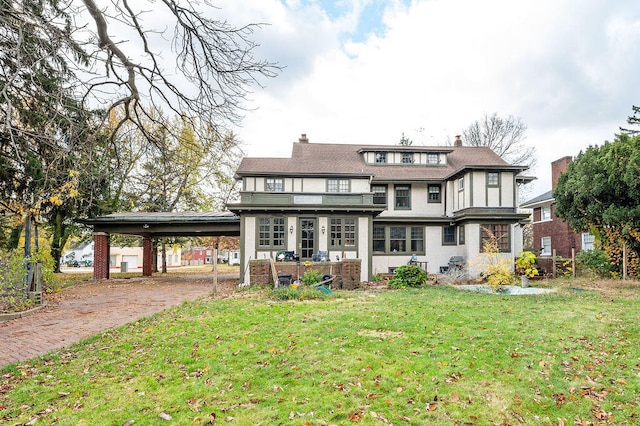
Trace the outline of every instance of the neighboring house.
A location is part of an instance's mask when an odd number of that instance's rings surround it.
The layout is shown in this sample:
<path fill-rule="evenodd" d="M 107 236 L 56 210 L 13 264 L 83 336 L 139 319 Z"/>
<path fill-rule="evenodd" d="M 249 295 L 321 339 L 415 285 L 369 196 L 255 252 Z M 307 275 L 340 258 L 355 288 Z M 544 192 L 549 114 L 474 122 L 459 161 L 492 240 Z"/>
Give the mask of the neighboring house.
<path fill-rule="evenodd" d="M 94 251 L 94 242 L 93 241 L 81 244 L 77 246 L 73 246 L 69 251 L 65 251 L 62 256 L 61 260 L 61 264 L 66 265 L 91 265 L 93 261 Z"/>
<path fill-rule="evenodd" d="M 126 263 L 126 269 L 129 271 L 133 271 L 142 268 L 143 254 L 143 247 L 124 247 L 110 246 L 110 257 L 109 266 L 112 268 L 122 268 L 124 267 L 123 263 Z M 166 246 L 166 251 L 167 267 L 177 267 L 182 265 L 181 260 L 181 249 L 177 247 Z M 159 269 L 162 264 L 162 257 L 159 249 L 156 261 Z"/>
<path fill-rule="evenodd" d="M 319 252 L 327 252 L 329 260 L 348 258 L 361 260 L 361 280 L 368 280 L 377 273 L 387 273 L 408 262 L 413 253 L 429 273 L 437 273 L 454 256 L 463 256 L 474 273 L 478 273 L 474 261 L 482 251 L 482 242 L 490 233 L 494 234 L 505 257 L 513 259 L 522 247 L 521 223 L 530 216 L 517 211 L 518 183 L 528 183 L 531 179 L 519 175 L 528 167 L 508 164 L 487 147 L 464 147 L 458 137 L 454 146 L 425 147 L 421 146 L 322 144 L 311 143 L 304 134 L 293 147 L 291 158 L 243 158 L 235 176 L 241 183 L 240 201 L 227 207 L 239 216 L 242 231 L 241 256 L 244 262 L 254 259 L 275 258 L 280 250 L 294 251 L 302 261 L 316 259 Z"/>
<path fill-rule="evenodd" d="M 212 254 L 212 249 L 203 247 L 190 247 L 192 248 L 183 249 L 182 254 L 182 261 L 183 265 L 206 265 L 211 264 Z M 239 251 L 231 250 L 220 250 L 217 255 L 218 259 L 218 263 L 227 263 L 230 265 L 240 265 L 239 256 Z"/>
<path fill-rule="evenodd" d="M 593 249 L 593 236 L 588 233 L 575 233 L 568 223 L 556 216 L 555 211 L 556 206 L 553 192 L 556 187 L 560 175 L 565 172 L 572 160 L 571 156 L 566 156 L 551 163 L 552 179 L 552 190 L 538 196 L 522 204 L 521 208 L 533 209 L 532 219 L 533 241 L 535 252 L 543 257 L 552 256 L 554 249 L 558 257 L 571 258 L 573 250 L 577 251 Z"/>

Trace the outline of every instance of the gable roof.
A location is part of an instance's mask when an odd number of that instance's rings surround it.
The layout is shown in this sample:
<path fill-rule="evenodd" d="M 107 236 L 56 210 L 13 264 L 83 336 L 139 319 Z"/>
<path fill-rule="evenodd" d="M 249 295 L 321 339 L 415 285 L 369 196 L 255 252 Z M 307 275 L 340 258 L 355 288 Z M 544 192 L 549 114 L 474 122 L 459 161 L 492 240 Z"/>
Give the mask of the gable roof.
<path fill-rule="evenodd" d="M 466 170 L 473 169 L 488 169 L 512 171 L 516 173 L 526 170 L 528 166 L 511 166 L 488 147 L 434 147 L 398 146 L 306 143 L 294 142 L 291 158 L 246 157 L 241 161 L 236 174 L 237 178 L 248 176 L 327 176 L 370 177 L 374 181 L 423 180 L 438 180 L 449 179 Z M 363 152 L 438 152 L 447 154 L 447 165 L 389 164 L 367 164 L 364 159 Z"/>

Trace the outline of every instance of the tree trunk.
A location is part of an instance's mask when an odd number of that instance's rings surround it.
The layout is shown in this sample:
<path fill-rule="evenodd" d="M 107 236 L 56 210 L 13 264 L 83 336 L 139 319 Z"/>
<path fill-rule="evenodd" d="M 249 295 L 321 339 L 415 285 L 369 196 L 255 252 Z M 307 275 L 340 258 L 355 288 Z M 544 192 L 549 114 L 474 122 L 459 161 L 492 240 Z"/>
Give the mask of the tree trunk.
<path fill-rule="evenodd" d="M 53 231 L 51 247 L 51 255 L 54 261 L 54 272 L 60 272 L 60 260 L 63 248 L 66 243 L 68 236 L 66 232 L 67 227 L 64 223 L 64 217 L 60 212 L 56 212 L 54 218 L 52 225 L 53 225 Z"/>
<path fill-rule="evenodd" d="M 166 251 L 166 245 L 164 240 L 163 238 L 161 247 L 162 255 L 162 274 L 167 273 Z"/>

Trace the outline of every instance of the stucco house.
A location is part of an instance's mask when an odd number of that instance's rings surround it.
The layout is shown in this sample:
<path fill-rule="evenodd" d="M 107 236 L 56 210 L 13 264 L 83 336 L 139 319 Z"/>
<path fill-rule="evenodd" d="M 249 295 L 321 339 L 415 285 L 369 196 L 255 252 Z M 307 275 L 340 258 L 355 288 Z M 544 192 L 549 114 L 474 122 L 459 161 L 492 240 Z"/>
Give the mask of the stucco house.
<path fill-rule="evenodd" d="M 520 207 L 532 210 L 532 225 L 534 250 L 542 258 L 551 258 L 555 250 L 556 255 L 565 258 L 571 258 L 572 252 L 576 253 L 582 250 L 594 249 L 594 237 L 588 233 L 575 232 L 568 223 L 556 216 L 554 192 L 560 175 L 565 172 L 572 159 L 570 155 L 551 162 L 552 189 L 525 202 Z"/>
<path fill-rule="evenodd" d="M 491 233 L 496 236 L 503 256 L 513 259 L 522 247 L 521 226 L 530 216 L 517 210 L 518 186 L 532 180 L 520 174 L 528 167 L 508 164 L 487 147 L 465 147 L 458 136 L 454 146 L 422 146 L 333 144 L 313 143 L 303 134 L 293 145 L 291 158 L 243 158 L 236 175 L 241 184 L 240 201 L 226 207 L 240 217 L 241 241 L 241 257 L 244 262 L 255 259 L 275 258 L 281 251 L 294 251 L 301 261 L 324 259 L 361 259 L 361 280 L 370 280 L 374 274 L 391 272 L 396 268 L 407 263 L 413 255 L 429 273 L 438 273 L 453 255 L 463 257 L 474 274 L 473 260 L 481 256 L 483 240 Z"/>

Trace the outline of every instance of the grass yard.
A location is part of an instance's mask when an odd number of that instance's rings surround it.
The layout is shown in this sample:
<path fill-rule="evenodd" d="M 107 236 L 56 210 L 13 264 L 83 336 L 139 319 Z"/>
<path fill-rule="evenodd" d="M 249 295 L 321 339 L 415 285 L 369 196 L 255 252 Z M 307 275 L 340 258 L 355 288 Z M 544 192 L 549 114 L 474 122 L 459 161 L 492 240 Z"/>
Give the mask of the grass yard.
<path fill-rule="evenodd" d="M 339 292 L 335 297 L 308 301 L 277 301 L 267 298 L 267 291 L 246 291 L 224 299 L 208 299 L 190 303 L 118 329 L 105 332 L 63 351 L 0 371 L 0 424 L 112 425 L 157 424 L 319 425 L 456 424 L 465 425 L 516 424 L 635 424 L 640 416 L 640 286 L 621 282 L 597 290 L 563 289 L 556 294 L 540 296 L 507 296 L 471 293 L 440 285 L 413 290 Z"/>

